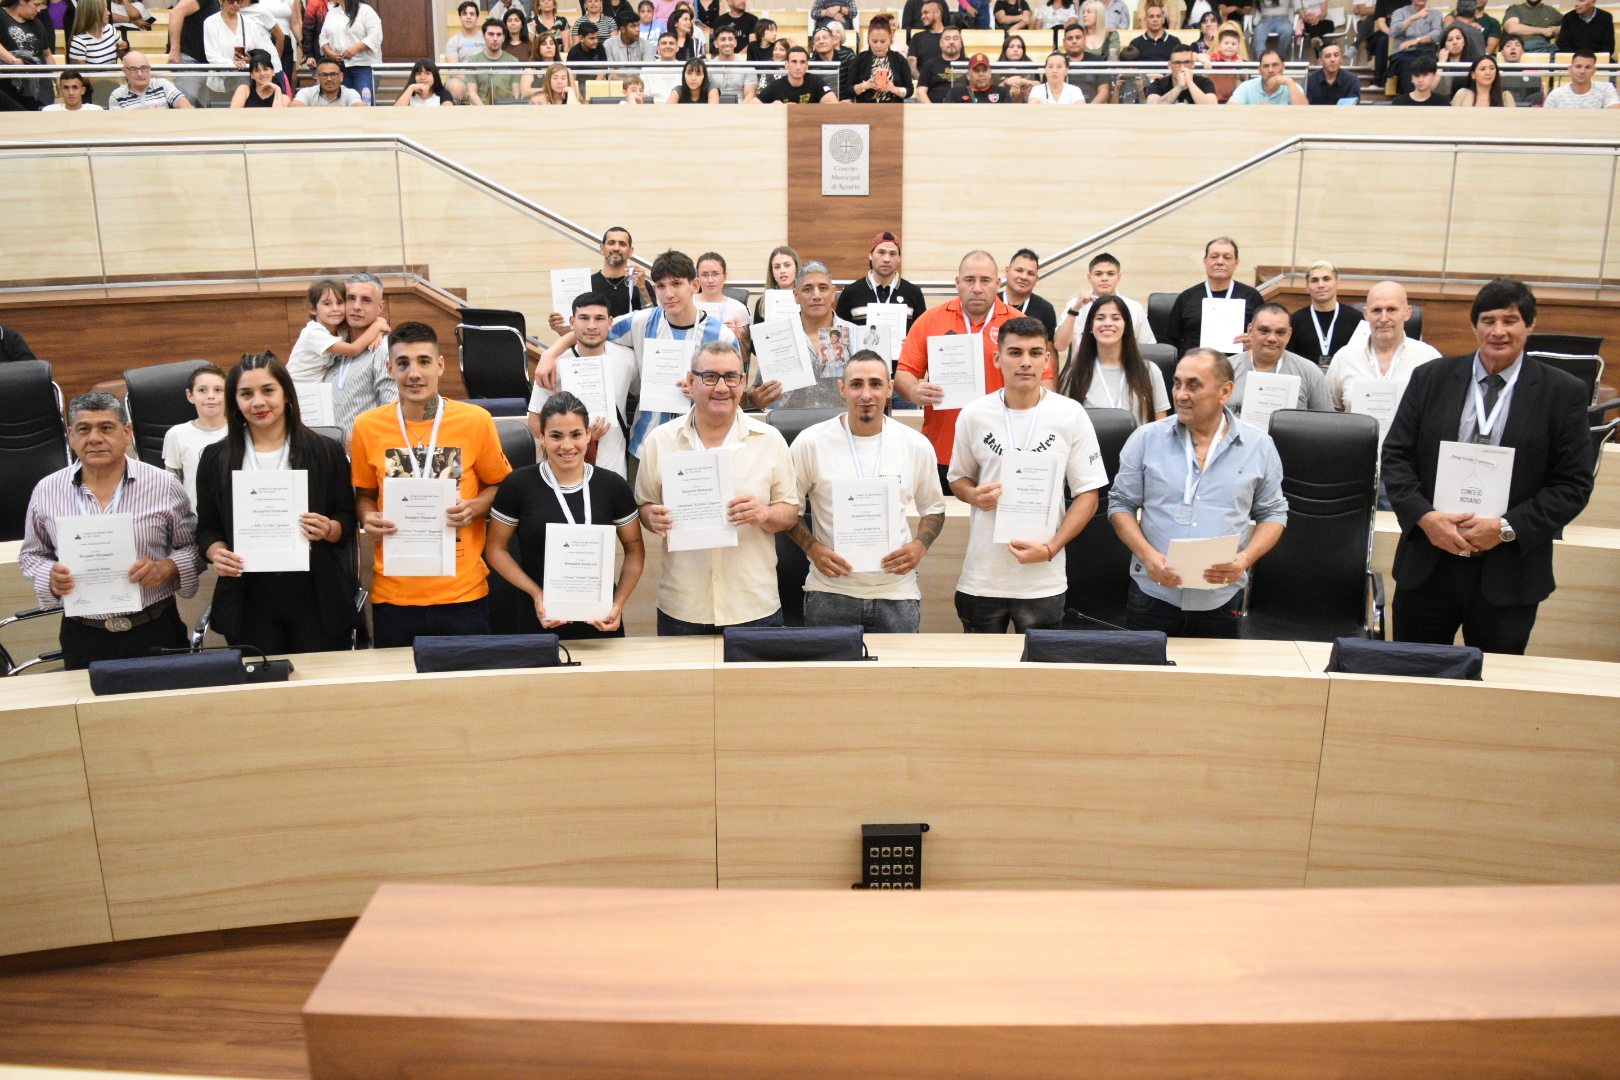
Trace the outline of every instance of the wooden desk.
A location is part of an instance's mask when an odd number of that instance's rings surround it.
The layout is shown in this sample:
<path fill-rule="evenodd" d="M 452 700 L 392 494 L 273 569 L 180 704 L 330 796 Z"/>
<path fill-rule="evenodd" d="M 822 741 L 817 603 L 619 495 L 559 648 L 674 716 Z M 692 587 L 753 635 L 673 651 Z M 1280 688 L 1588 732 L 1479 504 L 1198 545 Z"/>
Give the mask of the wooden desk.
<path fill-rule="evenodd" d="M 1162 1078 L 1319 1078 L 1329 1076 L 1463 1080 L 1614 1075 L 1620 1058 L 1620 888 L 995 893 L 719 892 L 386 886 L 378 892 L 304 1008 L 305 1030 L 314 1080 L 480 1077 L 778 1080 Z"/>
<path fill-rule="evenodd" d="M 1603 447 L 1603 458 L 1597 474 L 1594 490 L 1587 506 L 1572 524 L 1578 526 L 1614 529 L 1620 529 L 1620 446 L 1610 442 Z"/>

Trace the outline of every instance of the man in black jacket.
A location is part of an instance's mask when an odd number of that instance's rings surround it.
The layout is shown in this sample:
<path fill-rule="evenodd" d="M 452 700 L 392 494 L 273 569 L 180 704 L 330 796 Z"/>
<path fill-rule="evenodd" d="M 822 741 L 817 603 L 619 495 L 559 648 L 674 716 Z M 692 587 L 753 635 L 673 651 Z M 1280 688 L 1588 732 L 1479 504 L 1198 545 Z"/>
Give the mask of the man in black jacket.
<path fill-rule="evenodd" d="M 37 359 L 31 348 L 21 334 L 10 328 L 0 327 L 0 362 L 6 362 Z"/>
<path fill-rule="evenodd" d="M 1242 324 L 1245 328 L 1251 323 L 1256 309 L 1265 301 L 1257 289 L 1234 279 L 1239 262 L 1239 249 L 1234 239 L 1222 236 L 1207 242 L 1204 256 L 1206 281 L 1179 294 L 1170 312 L 1167 343 L 1176 345 L 1180 353 L 1202 346 L 1200 339 L 1203 314 L 1202 303 L 1206 298 L 1240 300 L 1245 306 Z M 1245 344 L 1220 342 L 1214 346 L 1229 355 L 1241 351 Z"/>
<path fill-rule="evenodd" d="M 1479 347 L 1475 354 L 1435 359 L 1415 370 L 1383 445 L 1382 476 L 1403 531 L 1392 567 L 1398 590 L 1392 611 L 1395 640 L 1451 644 L 1460 626 L 1466 643 L 1490 652 L 1523 654 L 1531 634 L 1539 603 L 1554 591 L 1553 542 L 1585 506 L 1593 488 L 1592 448 L 1586 414 L 1589 392 L 1575 377 L 1524 356 L 1525 343 L 1535 324 L 1536 300 L 1524 283 L 1498 278 L 1480 289 L 1470 313 Z M 1445 513 L 1435 508 L 1438 464 L 1445 443 L 1486 443 L 1513 449 L 1507 509 L 1499 514 Z"/>

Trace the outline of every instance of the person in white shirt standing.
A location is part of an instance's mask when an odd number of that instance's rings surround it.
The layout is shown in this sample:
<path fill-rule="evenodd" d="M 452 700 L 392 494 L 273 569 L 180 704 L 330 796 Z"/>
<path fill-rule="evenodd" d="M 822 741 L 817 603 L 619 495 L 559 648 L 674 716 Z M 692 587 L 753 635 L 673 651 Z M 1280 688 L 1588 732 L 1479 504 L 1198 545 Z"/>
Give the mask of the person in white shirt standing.
<path fill-rule="evenodd" d="M 639 380 L 639 368 L 634 352 L 627 346 L 607 341 L 613 322 L 608 297 L 588 290 L 574 299 L 569 327 L 574 337 L 574 345 L 556 357 L 560 390 L 575 390 L 560 370 L 569 365 L 569 358 L 602 357 L 607 397 L 615 412 L 612 418 L 593 417 L 588 432 L 596 447 L 595 465 L 628 480 L 627 435 L 630 427 L 628 396 Z M 540 416 L 544 406 L 556 391 L 549 389 L 536 380 L 533 385 L 527 416 L 528 425 L 539 439 L 545 438 Z"/>
<path fill-rule="evenodd" d="M 921 625 L 917 568 L 943 527 L 945 506 L 932 445 L 917 431 L 884 415 L 894 391 L 887 362 L 874 350 L 860 350 L 847 362 L 839 385 L 849 412 L 805 429 L 790 447 L 799 493 L 810 513 L 793 527 L 790 536 L 806 553 L 812 566 L 805 582 L 804 608 L 806 625 L 860 625 L 873 633 L 918 633 Z M 838 498 L 845 482 L 879 478 L 891 483 L 890 530 L 895 546 L 883 556 L 878 570 L 857 571 L 835 545 Z M 917 536 L 913 538 L 903 515 L 908 504 L 914 504 L 920 519 Z"/>
<path fill-rule="evenodd" d="M 320 35 L 322 54 L 338 60 L 346 66 L 342 84 L 359 93 L 364 104 L 371 105 L 375 96 L 372 66 L 382 62 L 383 29 L 377 13 L 366 0 L 331 0 Z"/>
<path fill-rule="evenodd" d="M 1434 347 L 1406 336 L 1405 326 L 1411 312 L 1405 288 L 1397 282 L 1388 281 L 1375 284 L 1368 292 L 1364 315 L 1370 334 L 1355 339 L 1334 354 L 1327 375 L 1333 405 L 1336 410 L 1347 411 L 1346 393 L 1356 381 L 1366 379 L 1385 380 L 1404 385 L 1418 366 L 1441 355 Z"/>
<path fill-rule="evenodd" d="M 197 500 L 197 467 L 203 450 L 227 436 L 227 426 L 225 394 L 226 373 L 213 363 L 203 363 L 191 373 L 185 397 L 196 408 L 197 416 L 195 420 L 169 428 L 165 435 L 162 453 L 165 468 L 182 482 L 191 505 L 195 508 Z"/>
<path fill-rule="evenodd" d="M 1059 627 L 1063 618 L 1068 587 L 1065 561 L 1057 557 L 1065 545 L 1082 531 L 1098 507 L 1098 490 L 1109 483 L 1094 430 L 1081 403 L 1041 387 L 1041 377 L 1049 362 L 1045 330 L 1038 320 L 1020 316 L 1002 325 L 995 360 L 1006 387 L 971 403 L 958 414 L 948 480 L 955 495 L 972 506 L 969 539 L 955 598 L 958 615 L 967 633 L 1005 633 L 1010 622 L 1015 632 Z M 1040 483 L 1030 481 L 1043 475 L 1047 503 L 1044 524 L 1031 523 L 1021 531 L 1046 538 L 996 541 L 998 514 L 1018 512 L 1020 519 L 1038 515 Z M 1061 505 L 1065 480 L 1074 498 L 1065 512 Z"/>

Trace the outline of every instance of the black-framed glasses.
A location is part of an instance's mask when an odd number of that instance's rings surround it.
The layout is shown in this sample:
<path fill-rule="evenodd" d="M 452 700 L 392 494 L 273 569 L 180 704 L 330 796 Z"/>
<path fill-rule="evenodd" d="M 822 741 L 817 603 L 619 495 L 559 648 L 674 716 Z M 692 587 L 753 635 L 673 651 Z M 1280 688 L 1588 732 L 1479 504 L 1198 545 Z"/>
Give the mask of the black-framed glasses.
<path fill-rule="evenodd" d="M 745 379 L 742 372 L 728 372 L 722 373 L 714 371 L 702 371 L 693 373 L 696 378 L 700 380 L 707 386 L 714 386 L 723 380 L 728 387 L 735 388 L 741 385 Z"/>

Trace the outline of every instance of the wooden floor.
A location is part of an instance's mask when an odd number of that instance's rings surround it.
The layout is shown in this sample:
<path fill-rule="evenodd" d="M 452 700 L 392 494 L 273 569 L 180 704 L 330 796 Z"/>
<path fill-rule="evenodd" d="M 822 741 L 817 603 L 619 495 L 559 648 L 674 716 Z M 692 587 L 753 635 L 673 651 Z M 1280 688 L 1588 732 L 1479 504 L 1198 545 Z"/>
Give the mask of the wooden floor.
<path fill-rule="evenodd" d="M 329 938 L 133 960 L 64 969 L 0 976 L 0 1063 L 276 1080 L 310 1076 L 299 1012 L 342 940 Z"/>

